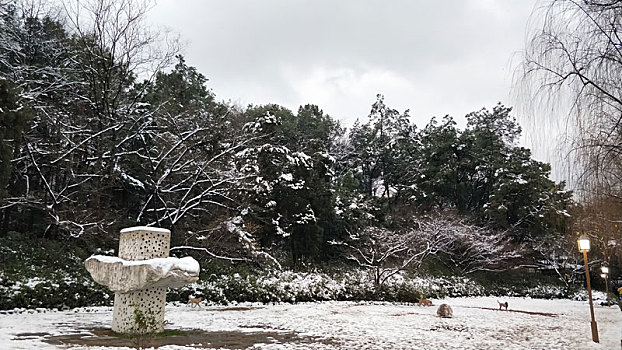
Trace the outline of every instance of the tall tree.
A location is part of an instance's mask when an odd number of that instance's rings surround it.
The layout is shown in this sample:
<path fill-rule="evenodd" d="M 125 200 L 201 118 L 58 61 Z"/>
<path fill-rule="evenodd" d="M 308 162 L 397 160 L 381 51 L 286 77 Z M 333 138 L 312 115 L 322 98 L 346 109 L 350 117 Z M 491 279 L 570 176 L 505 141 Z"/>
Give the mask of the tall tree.
<path fill-rule="evenodd" d="M 539 113 L 532 120 L 540 129 L 542 122 L 555 117 L 550 111 L 568 110 L 566 139 L 570 140 L 569 162 L 583 168 L 571 167 L 569 176 L 577 178 L 577 185 L 585 195 L 602 193 L 619 198 L 622 196 L 622 79 L 622 2 L 618 0 L 555 0 L 537 10 L 535 17 L 543 23 L 535 22 L 530 42 L 525 52 L 521 85 L 529 93 L 528 97 Z"/>
<path fill-rule="evenodd" d="M 171 50 L 162 52 L 157 49 L 158 44 L 143 22 L 147 5 L 139 2 L 94 0 L 85 2 L 62 2 L 65 12 L 55 20 L 43 11 L 34 11 L 26 1 L 2 9 L 2 24 L 7 30 L 0 31 L 5 40 L 0 41 L 0 51 L 5 52 L 0 70 L 18 89 L 21 100 L 29 105 L 34 112 L 30 129 L 25 134 L 16 166 L 23 170 L 15 180 L 30 191 L 31 196 L 24 196 L 24 205 L 34 215 L 21 215 L 18 222 L 31 217 L 26 230 L 39 231 L 32 227 L 34 219 L 44 224 L 45 232 L 79 235 L 86 231 L 103 232 L 109 224 L 118 225 L 120 218 L 126 218 L 125 210 L 119 210 L 120 201 L 115 197 L 127 182 L 119 162 L 127 150 L 125 144 L 132 139 L 134 121 L 130 116 L 135 107 L 137 95 L 129 93 L 136 75 L 146 73 L 144 69 L 157 68 L 166 63 L 172 54 Z M 91 211 L 92 206 L 102 208 L 97 212 Z"/>
<path fill-rule="evenodd" d="M 64 147 L 72 147 L 70 136 L 79 134 L 76 128 L 72 128 L 71 109 L 78 107 L 74 104 L 81 82 L 73 73 L 72 56 L 69 49 L 70 43 L 66 32 L 60 22 L 50 17 L 40 8 L 24 2 L 13 1 L 0 5 L 0 58 L 0 74 L 15 87 L 15 91 L 19 104 L 30 106 L 33 112 L 30 124 L 16 153 L 15 167 L 17 171 L 11 181 L 12 195 L 14 199 L 3 205 L 4 219 L 10 221 L 12 230 L 42 232 L 51 221 L 58 225 L 59 218 L 56 214 L 57 204 L 68 197 L 60 196 L 67 184 L 64 180 L 66 172 L 60 170 L 65 164 L 49 164 L 62 153 Z"/>
<path fill-rule="evenodd" d="M 299 107 L 296 115 L 292 114 L 282 115 L 278 138 L 281 144 L 285 145 L 292 150 L 301 151 L 312 149 L 316 150 L 320 147 L 327 152 L 332 152 L 335 148 L 334 143 L 337 137 L 344 132 L 338 121 L 326 114 L 316 105 L 307 104 Z"/>
<path fill-rule="evenodd" d="M 259 234 L 263 246 L 282 249 L 289 254 L 293 267 L 298 267 L 301 263 L 317 260 L 325 253 L 325 233 L 331 231 L 334 224 L 333 168 L 333 157 L 329 154 L 328 149 L 333 141 L 332 135 L 339 132 L 338 124 L 325 114 L 316 106 L 308 105 L 300 108 L 296 116 L 288 110 L 276 105 L 269 105 L 249 108 L 247 115 L 258 115 L 266 121 L 275 121 L 270 125 L 261 125 L 268 137 L 246 151 L 249 167 L 255 169 L 255 181 L 256 187 L 252 210 L 263 227 Z"/>
<path fill-rule="evenodd" d="M 378 94 L 376 102 L 372 106 L 367 123 L 362 124 L 357 120 L 350 132 L 349 139 L 351 152 L 350 157 L 350 165 L 356 169 L 358 177 L 365 193 L 388 198 L 392 197 L 397 190 L 399 174 L 404 164 L 400 164 L 400 152 L 403 151 L 404 142 L 410 141 L 412 126 L 409 120 L 408 109 L 402 113 L 385 105 L 383 95 Z"/>
<path fill-rule="evenodd" d="M 457 189 L 457 153 L 459 149 L 458 140 L 459 132 L 452 117 L 447 116 L 439 122 L 434 118 L 422 129 L 418 132 L 417 141 L 419 145 L 418 156 L 408 166 L 408 175 L 405 180 L 405 185 L 409 200 L 419 205 L 422 209 L 427 210 L 437 207 L 451 207 L 455 205 L 455 195 L 464 192 Z"/>
<path fill-rule="evenodd" d="M 383 95 L 377 94 L 377 100 L 373 105 L 369 116 L 370 122 L 373 126 L 373 136 L 372 145 L 376 150 L 376 154 L 380 170 L 380 177 L 383 187 L 382 196 L 390 198 L 395 187 L 398 177 L 396 173 L 400 170 L 399 157 L 400 143 L 404 138 L 408 140 L 410 128 L 409 113 L 407 109 L 402 115 L 396 110 L 386 106 Z"/>
<path fill-rule="evenodd" d="M 521 132 L 521 128 L 510 114 L 511 108 L 499 104 L 490 111 L 485 108 L 477 112 L 470 113 L 466 116 L 467 122 L 466 130 L 459 137 L 460 148 L 459 155 L 458 178 L 459 186 L 462 190 L 461 197 L 457 199 L 459 209 L 464 210 L 480 208 L 489 201 L 498 173 L 512 158 L 511 151 Z M 530 155 L 526 158 L 530 159 Z"/>

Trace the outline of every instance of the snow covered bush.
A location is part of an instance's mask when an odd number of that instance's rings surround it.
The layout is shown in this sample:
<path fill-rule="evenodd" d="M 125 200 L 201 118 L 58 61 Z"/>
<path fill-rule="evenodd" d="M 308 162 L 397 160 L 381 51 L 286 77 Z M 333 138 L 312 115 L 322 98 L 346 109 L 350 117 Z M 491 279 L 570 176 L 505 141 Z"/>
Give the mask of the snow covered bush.
<path fill-rule="evenodd" d="M 0 239 L 0 309 L 25 308 L 70 308 L 82 306 L 112 305 L 113 294 L 104 287 L 97 284 L 91 279 L 84 267 L 84 260 L 89 254 L 74 245 L 65 245 L 61 242 L 37 238 L 14 232 Z"/>
<path fill-rule="evenodd" d="M 244 276 L 237 274 L 222 276 L 212 275 L 207 279 L 175 291 L 169 292 L 169 301 L 178 301 L 185 302 L 190 294 L 203 297 L 214 304 L 234 304 L 239 302 L 290 303 L 316 301 L 365 301 L 415 302 L 422 298 L 438 299 L 448 297 L 458 297 L 500 295 L 551 299 L 572 297 L 577 292 L 562 285 L 556 285 L 541 279 L 536 278 L 528 283 L 518 283 L 520 275 L 509 278 L 508 283 L 499 282 L 491 283 L 491 275 L 477 278 L 461 276 L 438 277 L 434 276 L 418 276 L 402 272 L 394 275 L 385 282 L 381 288 L 376 287 L 365 270 L 355 269 L 344 272 L 330 274 L 318 271 L 312 272 L 294 272 L 290 271 L 270 272 L 260 272 Z"/>
<path fill-rule="evenodd" d="M 402 274 L 393 275 L 379 290 L 369 279 L 365 270 L 353 270 L 346 273 L 331 275 L 321 272 L 299 272 L 285 271 L 274 273 L 261 273 L 257 275 L 210 276 L 208 279 L 169 293 L 169 300 L 186 302 L 188 295 L 202 296 L 210 302 L 217 304 L 228 304 L 242 302 L 286 302 L 290 303 L 314 301 L 359 301 L 363 300 L 405 302 L 415 302 L 422 298 L 436 298 L 470 296 L 480 296 L 488 294 L 486 288 L 469 278 L 457 277 L 440 278 L 436 277 L 406 277 Z"/>
<path fill-rule="evenodd" d="M 234 304 L 239 302 L 290 303 L 313 301 L 373 301 L 414 302 L 421 298 L 433 298 L 493 295 L 527 296 L 535 298 L 550 298 L 571 297 L 576 292 L 563 286 L 557 286 L 551 281 L 520 275 L 509 278 L 507 272 L 501 280 L 495 272 L 482 276 L 452 276 L 446 277 L 415 275 L 411 272 L 400 271 L 387 278 L 381 288 L 377 288 L 366 269 L 343 266 L 330 272 L 323 271 L 297 272 L 285 270 L 275 271 L 257 270 L 229 262 L 204 265 L 202 280 L 184 288 L 168 291 L 167 300 L 186 302 L 189 295 L 202 296 L 209 302 L 216 304 Z M 81 306 L 112 305 L 113 294 L 96 283 L 87 274 L 83 264 L 88 254 L 77 247 L 62 246 L 57 242 L 17 234 L 0 239 L 0 309 L 27 308 L 69 308 Z"/>

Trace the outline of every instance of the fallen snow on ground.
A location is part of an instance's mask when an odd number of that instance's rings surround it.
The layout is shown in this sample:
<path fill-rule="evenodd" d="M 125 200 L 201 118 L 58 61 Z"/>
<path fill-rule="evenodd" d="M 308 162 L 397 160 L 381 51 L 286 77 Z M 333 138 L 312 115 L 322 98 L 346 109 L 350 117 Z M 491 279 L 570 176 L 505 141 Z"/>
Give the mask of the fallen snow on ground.
<path fill-rule="evenodd" d="M 596 306 L 595 312 L 600 338 L 600 344 L 591 342 L 589 305 L 583 301 L 480 297 L 482 298 L 453 298 L 433 301 L 434 307 L 417 306 L 412 304 L 336 302 L 268 305 L 250 304 L 231 306 L 204 306 L 200 308 L 169 304 L 166 309 L 167 329 L 201 329 L 209 331 L 270 332 L 294 333 L 312 341 L 284 343 L 273 341 L 255 344 L 252 349 L 499 349 L 507 350 L 516 349 L 620 349 L 622 314 L 617 306 L 608 307 Z M 112 309 L 102 307 L 39 313 L 33 310 L 17 314 L 0 314 L 0 344 L 3 349 L 54 349 L 55 347 L 42 341 L 44 334 L 55 335 L 84 333 L 91 329 L 111 326 Z M 454 317 L 449 319 L 436 317 L 437 306 L 447 302 L 453 309 Z M 509 311 L 499 311 L 497 300 L 509 302 Z M 196 348 L 171 345 L 158 348 L 164 350 Z"/>

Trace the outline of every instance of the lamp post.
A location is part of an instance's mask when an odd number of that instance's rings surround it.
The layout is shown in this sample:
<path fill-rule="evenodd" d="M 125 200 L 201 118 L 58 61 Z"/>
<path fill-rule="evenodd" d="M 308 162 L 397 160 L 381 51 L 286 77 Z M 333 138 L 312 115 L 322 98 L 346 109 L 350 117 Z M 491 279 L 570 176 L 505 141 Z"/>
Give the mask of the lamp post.
<path fill-rule="evenodd" d="M 608 278 L 609 268 L 606 266 L 601 266 L 601 273 L 602 271 L 601 277 L 603 277 L 605 281 L 606 291 L 606 296 L 607 304 L 608 308 L 610 306 L 610 302 L 608 290 Z"/>
<path fill-rule="evenodd" d="M 592 340 L 597 343 L 599 342 L 597 324 L 595 320 L 590 280 L 587 253 L 590 249 L 590 241 L 588 237 L 584 235 L 581 235 L 578 240 L 578 246 L 579 250 L 583 253 L 585 268 L 586 278 L 588 290 L 589 304 L 590 308 L 591 322 Z"/>

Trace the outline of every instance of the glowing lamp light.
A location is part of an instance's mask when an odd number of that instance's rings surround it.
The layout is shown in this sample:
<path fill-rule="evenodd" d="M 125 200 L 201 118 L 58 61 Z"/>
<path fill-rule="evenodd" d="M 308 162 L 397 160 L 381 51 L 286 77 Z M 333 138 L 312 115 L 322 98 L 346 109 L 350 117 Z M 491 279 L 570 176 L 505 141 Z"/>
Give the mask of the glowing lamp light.
<path fill-rule="evenodd" d="M 607 274 L 603 273 L 599 276 L 601 276 L 601 278 L 605 279 L 607 276 Z"/>
<path fill-rule="evenodd" d="M 601 270 L 602 274 L 606 274 L 605 275 L 609 273 L 609 268 L 606 266 L 601 266 Z"/>
<path fill-rule="evenodd" d="M 588 237 L 584 235 L 581 235 L 577 241 L 578 243 L 578 247 L 581 252 L 588 252 L 590 249 L 590 241 Z"/>

